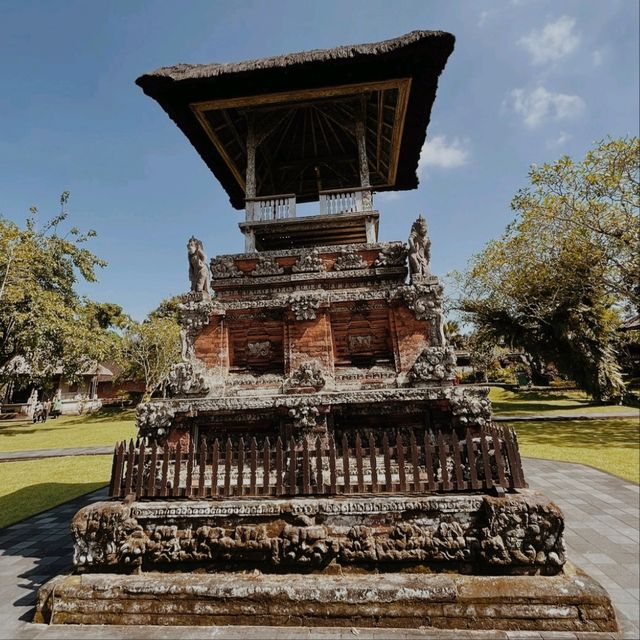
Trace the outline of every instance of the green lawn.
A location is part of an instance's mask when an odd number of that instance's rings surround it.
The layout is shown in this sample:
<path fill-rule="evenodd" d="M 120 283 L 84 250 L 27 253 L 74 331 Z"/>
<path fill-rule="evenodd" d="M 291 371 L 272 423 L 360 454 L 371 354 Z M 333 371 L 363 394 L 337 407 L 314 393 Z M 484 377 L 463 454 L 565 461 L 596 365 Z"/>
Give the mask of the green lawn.
<path fill-rule="evenodd" d="M 521 452 L 523 456 L 581 463 L 586 464 L 634 482 L 640 482 L 640 450 L 639 445 L 640 427 L 637 419 L 615 418 L 615 419 L 544 421 L 519 422 L 513 424 L 517 433 Z"/>
<path fill-rule="evenodd" d="M 55 458 L 25 461 L 5 462 L 0 464 L 0 528 L 31 516 L 106 485 L 109 481 L 112 462 L 111 456 L 90 456 Z"/>
<path fill-rule="evenodd" d="M 67 416 L 47 420 L 47 422 L 34 424 L 29 421 L 20 421 L 0 422 L 0 452 L 8 452 L 28 450 L 115 445 L 116 441 L 135 437 L 134 411 L 130 410 L 109 410 L 81 416 Z"/>
<path fill-rule="evenodd" d="M 577 391 L 552 390 L 546 391 L 523 391 L 515 392 L 500 388 L 492 387 L 490 391 L 490 398 L 492 402 L 493 410 L 496 415 L 504 415 L 543 414 L 548 415 L 563 414 L 624 413 L 634 408 L 618 405 L 605 405 L 595 402 L 583 392 Z"/>

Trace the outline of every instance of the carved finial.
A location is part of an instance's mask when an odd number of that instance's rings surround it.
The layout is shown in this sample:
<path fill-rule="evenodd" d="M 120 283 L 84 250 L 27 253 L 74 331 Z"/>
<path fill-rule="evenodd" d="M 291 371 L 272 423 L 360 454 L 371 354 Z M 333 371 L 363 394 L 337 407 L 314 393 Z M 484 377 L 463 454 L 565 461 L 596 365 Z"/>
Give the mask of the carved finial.
<path fill-rule="evenodd" d="M 408 257 L 410 272 L 412 283 L 416 277 L 419 279 L 430 275 L 430 249 L 431 243 L 428 234 L 426 221 L 421 214 L 413 224 L 408 241 L 409 249 Z"/>
<path fill-rule="evenodd" d="M 202 292 L 209 293 L 209 285 L 210 279 L 206 255 L 205 255 L 202 242 L 193 235 L 189 240 L 187 245 L 189 266 L 189 276 L 192 292 Z"/>

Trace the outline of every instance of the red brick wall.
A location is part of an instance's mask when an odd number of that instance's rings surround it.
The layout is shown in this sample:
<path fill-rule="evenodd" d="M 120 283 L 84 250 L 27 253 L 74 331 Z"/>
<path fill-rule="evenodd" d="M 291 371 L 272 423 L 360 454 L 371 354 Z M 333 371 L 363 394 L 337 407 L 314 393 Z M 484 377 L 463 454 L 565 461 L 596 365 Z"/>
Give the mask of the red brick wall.
<path fill-rule="evenodd" d="M 405 307 L 395 307 L 391 310 L 392 322 L 392 335 L 396 357 L 396 364 L 400 372 L 406 372 L 411 368 L 423 349 L 429 346 L 429 320 L 417 320 L 413 312 Z"/>
<path fill-rule="evenodd" d="M 224 329 L 224 318 L 217 316 L 212 316 L 208 325 L 204 327 L 200 334 L 195 338 L 194 346 L 196 357 L 202 361 L 207 367 L 212 368 L 219 367 L 228 368 L 228 349 L 226 332 Z"/>
<path fill-rule="evenodd" d="M 320 363 L 322 367 L 333 370 L 333 348 L 331 334 L 331 326 L 329 314 L 323 310 L 319 310 L 316 319 L 307 321 L 297 321 L 291 318 L 288 322 L 288 326 L 285 332 L 285 370 L 287 374 L 298 368 L 302 363 L 314 360 Z"/>

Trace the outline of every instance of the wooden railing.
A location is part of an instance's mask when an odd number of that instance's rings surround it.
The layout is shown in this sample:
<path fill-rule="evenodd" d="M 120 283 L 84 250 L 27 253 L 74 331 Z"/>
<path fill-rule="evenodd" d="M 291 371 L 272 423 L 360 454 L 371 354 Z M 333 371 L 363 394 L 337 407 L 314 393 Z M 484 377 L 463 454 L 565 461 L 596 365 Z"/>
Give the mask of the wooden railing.
<path fill-rule="evenodd" d="M 372 209 L 372 203 L 371 190 L 368 188 L 357 188 L 355 189 L 349 189 L 327 190 L 319 192 L 320 214 L 325 215 L 365 211 Z"/>
<path fill-rule="evenodd" d="M 283 443 L 279 437 L 273 446 L 267 437 L 259 446 L 254 437 L 247 447 L 242 438 L 237 443 L 227 440 L 223 447 L 217 440 L 208 445 L 203 440 L 197 448 L 193 444 L 185 451 L 179 447 L 160 447 L 155 443 L 139 442 L 121 443 L 115 448 L 110 489 L 113 498 L 131 496 L 138 498 L 329 495 L 359 493 L 425 493 L 526 488 L 515 432 L 508 428 L 493 427 L 483 431 L 481 436 L 474 438 L 469 430 L 462 441 L 456 435 L 439 433 L 434 437 L 426 433 L 419 441 L 412 433 L 406 443 L 399 433 L 391 443 L 386 433 L 378 446 L 372 433 L 363 442 L 359 434 L 351 446 L 345 435 L 338 444 L 331 437 L 324 443 L 318 438 L 314 444 L 293 440 Z"/>
<path fill-rule="evenodd" d="M 262 221 L 293 218 L 296 218 L 296 198 L 295 194 L 283 194 L 270 196 L 251 198 L 246 199 L 246 221 Z"/>

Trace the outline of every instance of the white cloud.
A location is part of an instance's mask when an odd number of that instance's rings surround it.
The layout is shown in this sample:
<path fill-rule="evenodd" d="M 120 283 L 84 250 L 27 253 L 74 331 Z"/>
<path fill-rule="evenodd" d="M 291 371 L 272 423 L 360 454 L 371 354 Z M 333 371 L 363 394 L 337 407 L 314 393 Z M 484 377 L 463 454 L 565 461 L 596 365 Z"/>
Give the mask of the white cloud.
<path fill-rule="evenodd" d="M 421 152 L 418 167 L 418 173 L 422 174 L 426 167 L 432 166 L 446 169 L 459 167 L 467 163 L 470 153 L 466 143 L 457 138 L 448 143 L 445 135 L 438 135 L 427 140 L 423 146 Z"/>
<path fill-rule="evenodd" d="M 578 34 L 574 32 L 575 19 L 563 15 L 554 22 L 549 22 L 540 30 L 535 29 L 517 42 L 528 51 L 532 58 L 532 64 L 541 65 L 554 62 L 558 59 L 572 53 L 577 47 L 580 41 Z"/>
<path fill-rule="evenodd" d="M 479 17 L 478 23 L 478 27 L 481 28 L 483 27 L 489 15 L 489 11 L 482 11 Z"/>
<path fill-rule="evenodd" d="M 534 128 L 549 120 L 568 120 L 578 115 L 585 109 L 585 102 L 578 96 L 551 92 L 540 86 L 535 89 L 528 91 L 524 89 L 515 89 L 510 92 L 511 103 L 515 112 L 522 116 L 524 122 L 529 128 Z"/>
<path fill-rule="evenodd" d="M 560 132 L 557 138 L 548 141 L 547 144 L 548 147 L 560 147 L 566 143 L 571 137 L 570 135 L 565 132 Z"/>
<path fill-rule="evenodd" d="M 601 66 L 604 58 L 602 50 L 598 49 L 597 49 L 592 52 L 592 61 L 594 66 L 597 67 Z"/>

